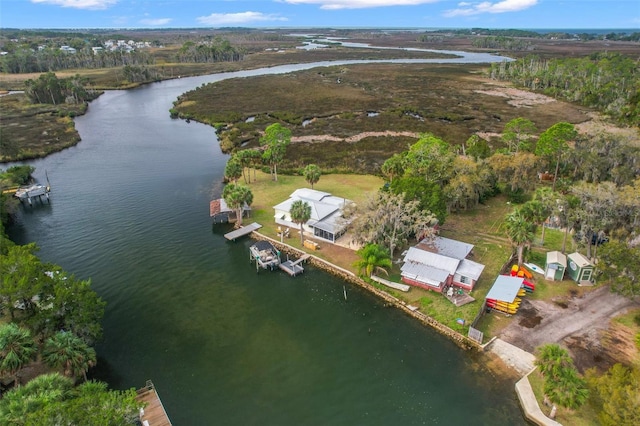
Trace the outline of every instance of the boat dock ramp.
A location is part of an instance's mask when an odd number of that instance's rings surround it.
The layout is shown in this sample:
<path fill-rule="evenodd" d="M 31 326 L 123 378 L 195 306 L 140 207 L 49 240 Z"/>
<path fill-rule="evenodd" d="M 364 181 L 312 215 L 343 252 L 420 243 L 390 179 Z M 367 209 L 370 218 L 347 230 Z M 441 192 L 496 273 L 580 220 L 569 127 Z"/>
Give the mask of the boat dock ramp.
<path fill-rule="evenodd" d="M 233 241 L 238 238 L 249 234 L 263 226 L 257 223 L 258 222 L 253 222 L 252 224 L 245 226 L 239 228 L 231 232 L 224 234 L 224 237 L 228 240 Z"/>
<path fill-rule="evenodd" d="M 166 412 L 153 383 L 149 379 L 144 387 L 137 390 L 136 400 L 147 405 L 145 407 L 140 409 L 139 418 L 140 423 L 144 426 L 173 426 Z"/>
<path fill-rule="evenodd" d="M 310 254 L 306 254 L 295 261 L 288 260 L 283 262 L 279 265 L 280 269 L 287 273 L 291 276 L 295 276 L 303 272 L 304 268 L 300 264 L 310 258 Z"/>

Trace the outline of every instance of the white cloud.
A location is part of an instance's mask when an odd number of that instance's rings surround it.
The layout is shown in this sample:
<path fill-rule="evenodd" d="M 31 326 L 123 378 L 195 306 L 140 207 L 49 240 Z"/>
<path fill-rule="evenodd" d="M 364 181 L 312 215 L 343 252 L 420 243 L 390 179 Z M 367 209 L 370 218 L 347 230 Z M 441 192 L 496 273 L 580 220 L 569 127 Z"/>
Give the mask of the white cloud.
<path fill-rule="evenodd" d="M 417 5 L 437 2 L 438 0 L 281 0 L 287 3 L 294 4 L 319 4 L 321 9 L 331 10 L 346 9 L 354 9 L 371 8 L 393 6 L 402 6 Z"/>
<path fill-rule="evenodd" d="M 477 3 L 462 2 L 458 4 L 458 8 L 445 11 L 444 16 L 448 17 L 476 15 L 486 13 L 499 13 L 514 12 L 527 9 L 537 4 L 539 0 L 505 0 L 492 3 L 488 1 Z"/>
<path fill-rule="evenodd" d="M 273 21 L 286 21 L 287 19 L 274 14 L 265 14 L 258 12 L 246 11 L 248 12 L 230 13 L 223 13 L 225 14 L 215 13 L 207 16 L 203 16 L 196 18 L 197 21 L 203 24 L 214 26 L 226 26 L 241 25 L 258 22 Z"/>
<path fill-rule="evenodd" d="M 154 19 L 150 18 L 146 18 L 148 19 L 144 19 L 140 20 L 140 23 L 144 25 L 151 26 L 161 26 L 169 24 L 172 20 L 172 18 L 156 18 Z"/>
<path fill-rule="evenodd" d="M 109 8 L 111 6 L 116 4 L 120 0 L 31 0 L 32 3 L 41 3 L 55 5 L 65 7 L 80 9 L 101 10 Z"/>

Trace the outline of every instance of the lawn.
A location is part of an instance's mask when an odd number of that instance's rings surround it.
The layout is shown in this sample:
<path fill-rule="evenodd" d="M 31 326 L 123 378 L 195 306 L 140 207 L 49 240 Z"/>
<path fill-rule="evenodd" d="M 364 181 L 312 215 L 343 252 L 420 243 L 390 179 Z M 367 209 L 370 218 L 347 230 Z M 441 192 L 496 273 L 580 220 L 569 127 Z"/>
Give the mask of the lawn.
<path fill-rule="evenodd" d="M 252 181 L 249 185 L 254 196 L 254 201 L 252 205 L 252 217 L 244 221 L 249 222 L 257 222 L 264 226 L 259 230 L 263 234 L 274 239 L 279 239 L 277 232 L 277 225 L 274 220 L 274 206 L 287 199 L 296 189 L 311 187 L 302 176 L 286 175 L 278 175 L 277 182 L 273 181 L 269 174 L 258 172 L 256 181 Z M 315 184 L 313 189 L 328 192 L 333 195 L 351 200 L 357 204 L 361 204 L 371 195 L 375 194 L 383 184 L 383 180 L 379 177 L 368 175 L 352 175 L 331 174 L 321 176 L 320 180 Z M 319 241 L 320 249 L 312 253 L 345 269 L 357 272 L 351 264 L 358 258 L 354 251 L 342 247 Z M 300 250 L 307 250 L 301 245 L 299 233 L 293 229 L 289 238 L 285 240 L 286 243 Z M 313 236 L 305 234 L 305 239 L 309 239 Z"/>

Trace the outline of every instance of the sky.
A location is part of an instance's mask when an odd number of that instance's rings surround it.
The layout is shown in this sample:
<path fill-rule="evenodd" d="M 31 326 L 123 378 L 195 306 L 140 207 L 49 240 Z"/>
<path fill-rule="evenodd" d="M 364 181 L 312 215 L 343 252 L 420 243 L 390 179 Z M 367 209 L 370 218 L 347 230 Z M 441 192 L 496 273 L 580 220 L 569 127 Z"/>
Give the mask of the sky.
<path fill-rule="evenodd" d="M 311 27 L 358 28 L 472 28 L 563 29 L 640 29 L 640 0 L 482 0 L 478 1 L 426 0 L 0 0 L 0 28 L 193 28 L 200 27 L 307 28 Z"/>

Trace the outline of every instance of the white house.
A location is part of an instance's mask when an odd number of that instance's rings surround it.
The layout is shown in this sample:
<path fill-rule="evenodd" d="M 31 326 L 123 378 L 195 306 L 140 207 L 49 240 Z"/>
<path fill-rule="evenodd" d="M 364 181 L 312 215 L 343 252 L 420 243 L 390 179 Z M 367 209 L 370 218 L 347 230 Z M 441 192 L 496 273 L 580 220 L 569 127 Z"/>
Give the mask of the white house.
<path fill-rule="evenodd" d="M 349 223 L 343 218 L 342 213 L 343 207 L 352 201 L 334 196 L 329 193 L 306 188 L 302 188 L 294 191 L 287 200 L 273 207 L 275 211 L 274 217 L 277 224 L 295 229 L 299 229 L 299 225 L 295 223 L 291 220 L 290 211 L 292 203 L 297 200 L 301 200 L 309 204 L 311 208 L 311 216 L 309 221 L 303 225 L 305 232 L 311 233 L 314 237 L 334 243 L 340 236 L 344 234 Z"/>

